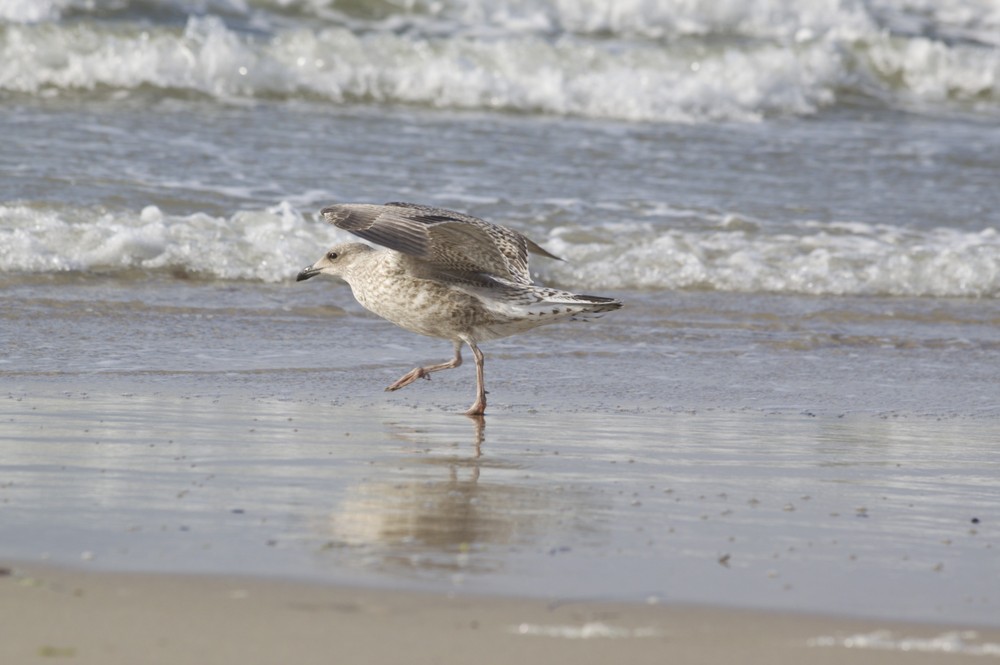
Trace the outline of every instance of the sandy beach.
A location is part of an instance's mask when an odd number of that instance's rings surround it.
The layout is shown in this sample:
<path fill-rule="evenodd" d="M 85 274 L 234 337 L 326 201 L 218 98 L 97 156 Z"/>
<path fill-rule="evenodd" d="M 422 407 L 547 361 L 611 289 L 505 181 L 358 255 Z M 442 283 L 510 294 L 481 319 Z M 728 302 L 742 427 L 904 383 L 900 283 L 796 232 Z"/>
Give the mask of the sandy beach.
<path fill-rule="evenodd" d="M 1000 657 L 1000 630 L 738 611 L 698 607 L 676 607 L 584 601 L 567 602 L 399 592 L 299 584 L 254 578 L 103 574 L 28 566 L 4 569 L 0 584 L 0 615 L 6 637 L 0 643 L 0 659 L 7 663 L 62 662 L 105 664 L 198 662 L 208 665 L 222 664 L 363 662 L 368 663 L 485 663 L 538 662 L 559 663 L 755 663 L 922 663 L 969 662 L 972 656 Z"/>
<path fill-rule="evenodd" d="M 1000 626 L 997 507 L 998 437 L 988 308 L 956 302 L 923 324 L 916 315 L 896 325 L 906 303 L 893 300 L 894 318 L 879 317 L 880 302 L 766 301 L 782 318 L 754 318 L 755 300 L 717 296 L 679 297 L 670 308 L 641 293 L 625 293 L 626 309 L 594 324 L 544 330 L 486 346 L 491 410 L 482 422 L 461 415 L 473 390 L 472 368 L 464 366 L 393 394 L 382 389 L 415 362 L 449 351 L 434 340 L 403 334 L 377 319 L 323 304 L 347 295 L 343 286 L 309 290 L 249 283 L 143 282 L 141 302 L 115 281 L 97 280 L 31 280 L 6 292 L 4 313 L 21 332 L 3 366 L 0 436 L 4 442 L 0 561 L 86 573 L 278 580 L 332 595 L 345 588 L 483 599 L 518 599 L 527 606 L 592 602 L 641 607 L 710 607 L 724 612 L 851 617 L 859 621 L 858 635 L 898 622 L 960 627 Z M 934 335 L 965 320 L 961 346 L 941 345 Z M 881 326 L 880 342 L 855 345 L 873 325 Z M 855 321 L 837 308 L 872 311 Z"/>
<path fill-rule="evenodd" d="M 89 377 L 102 391 L 66 391 L 73 377 L 18 377 L 19 390 L 0 402 L 5 455 L 0 619 L 8 636 L 0 648 L 2 662 L 200 662 L 210 663 L 329 662 L 331 658 L 368 662 L 621 662 L 788 663 L 811 662 L 935 663 L 1000 656 L 992 462 L 995 424 L 989 419 L 855 413 L 841 416 L 737 410 L 627 412 L 590 402 L 585 390 L 568 413 L 543 400 L 537 409 L 502 408 L 483 425 L 439 406 L 464 382 L 432 382 L 401 406 L 378 391 L 349 403 L 247 390 L 262 374 L 229 375 Z M 310 379 L 301 372 L 266 372 L 271 389 Z"/>

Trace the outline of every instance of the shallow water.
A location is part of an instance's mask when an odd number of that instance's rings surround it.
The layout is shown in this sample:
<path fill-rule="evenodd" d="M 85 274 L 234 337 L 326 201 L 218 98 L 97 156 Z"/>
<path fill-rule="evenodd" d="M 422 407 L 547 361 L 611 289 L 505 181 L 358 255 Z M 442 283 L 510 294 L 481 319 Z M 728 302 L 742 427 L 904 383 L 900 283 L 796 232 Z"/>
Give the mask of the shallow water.
<path fill-rule="evenodd" d="M 785 120 L 753 125 L 646 125 L 540 118 L 260 103 L 249 108 L 133 99 L 112 106 L 105 102 L 13 104 L 0 117 L 14 144 L 0 156 L 0 267 L 5 273 L 98 272 L 127 275 L 129 271 L 275 282 L 288 280 L 322 248 L 347 237 L 316 220 L 314 211 L 333 201 L 414 200 L 458 209 L 519 228 L 568 261 L 535 263 L 541 279 L 579 289 L 705 290 L 808 295 L 881 295 L 995 298 L 1000 291 L 1000 240 L 996 228 L 1000 134 L 997 123 L 980 119 L 922 118 L 887 110 L 875 115 L 844 110 L 818 121 Z"/>
<path fill-rule="evenodd" d="M 997 624 L 996 487 L 1000 425 L 995 379 L 998 327 L 983 301 L 855 300 L 681 293 L 669 299 L 625 291 L 626 308 L 592 324 L 555 326 L 484 346 L 490 405 L 484 428 L 459 413 L 473 400 L 473 369 L 466 365 L 394 394 L 381 390 L 411 366 L 449 355 L 448 343 L 412 336 L 361 313 L 344 286 L 330 284 L 266 285 L 152 279 L 123 290 L 120 278 L 25 277 L 4 293 L 4 329 L 18 329 L 1 366 L 0 434 L 4 453 L 2 558 L 132 570 L 254 574 L 353 584 L 505 594 L 701 603 L 911 619 Z"/>
<path fill-rule="evenodd" d="M 0 404 L 5 445 L 3 557 L 111 569 L 266 575 L 352 584 L 550 597 L 562 601 L 585 598 L 711 604 L 996 625 L 1000 616 L 995 523 L 998 425 L 965 419 L 838 417 L 730 411 L 644 415 L 617 413 L 500 413 L 481 427 L 463 416 L 434 412 L 333 405 L 324 400 L 156 393 L 102 393 L 11 396 Z"/>
<path fill-rule="evenodd" d="M 653 294 L 633 291 L 605 291 L 623 299 L 627 307 L 595 321 L 551 326 L 484 345 L 491 410 L 588 411 L 595 408 L 638 412 L 748 408 L 756 411 L 889 414 L 996 419 L 1000 414 L 1000 394 L 995 390 L 1000 344 L 1000 313 L 994 300 L 871 298 L 836 298 L 708 293 Z M 412 366 L 450 358 L 450 343 L 409 334 L 363 311 L 345 285 L 323 280 L 276 285 L 110 277 L 26 276 L 10 282 L 0 298 L 0 323 L 7 334 L 0 370 L 5 389 L 16 392 L 64 386 L 71 391 L 101 390 L 107 382 L 138 382 L 137 390 L 151 389 L 143 383 L 153 376 L 166 387 L 198 379 L 192 390 L 226 394 L 233 386 L 251 389 L 256 395 L 299 398 L 314 391 L 342 404 L 407 405 L 452 411 L 472 397 L 472 363 L 404 391 L 385 396 L 380 390 Z"/>

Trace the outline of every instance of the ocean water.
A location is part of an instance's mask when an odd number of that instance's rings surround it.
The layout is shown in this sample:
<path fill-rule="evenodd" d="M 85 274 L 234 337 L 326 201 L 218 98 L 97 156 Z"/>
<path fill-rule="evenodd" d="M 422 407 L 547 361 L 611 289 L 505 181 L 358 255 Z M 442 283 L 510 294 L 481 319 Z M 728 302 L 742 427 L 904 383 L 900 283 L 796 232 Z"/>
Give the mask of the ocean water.
<path fill-rule="evenodd" d="M 231 307 L 267 286 L 270 306 L 341 307 L 348 313 L 341 325 L 367 326 L 366 315 L 336 286 L 292 283 L 297 271 L 346 234 L 321 223 L 316 211 L 332 202 L 405 200 L 453 208 L 518 228 L 566 260 L 534 263 L 537 280 L 580 291 L 621 296 L 629 305 L 612 342 L 692 356 L 704 349 L 703 319 L 718 319 L 712 334 L 720 348 L 747 343 L 860 354 L 871 360 L 909 349 L 919 367 L 967 366 L 970 378 L 990 369 L 1000 342 L 1000 4 L 994 1 L 616 2 L 485 0 L 346 2 L 314 0 L 8 0 L 0 4 L 0 276 L 4 283 L 2 371 L 29 373 L 50 363 L 85 370 L 93 360 L 70 342 L 52 359 L 45 324 L 92 305 L 142 302 L 149 307 Z M 114 365 L 184 367 L 185 359 L 150 342 Z M 976 400 L 944 409 L 978 413 L 998 407 L 998 391 L 975 384 Z M 575 345 L 608 346 L 592 326 L 569 336 Z M 925 411 L 967 392 L 949 388 L 926 398 Z M 231 361 L 238 370 L 268 350 L 251 346 Z M 738 402 L 740 395 L 724 390 L 712 402 Z M 53 301 L 78 303 L 52 316 Z M 108 359 L 124 353 L 108 344 Z M 672 393 L 652 398 L 676 404 Z"/>
<path fill-rule="evenodd" d="M 1000 295 L 1000 187 L 1000 4 L 989 1 L 633 2 L 455 0 L 448 2 L 338 2 L 331 0 L 8 0 L 0 5 L 0 126 L 5 139 L 0 162 L 0 274 L 184 273 L 201 279 L 282 282 L 337 235 L 317 222 L 316 209 L 333 201 L 413 200 L 463 210 L 523 229 L 569 261 L 540 267 L 540 277 L 568 285 L 640 291 L 699 290 L 746 293 L 987 298 Z"/>
<path fill-rule="evenodd" d="M 552 327 L 485 346 L 492 423 L 482 447 L 514 488 L 512 473 L 557 474 L 592 488 L 601 472 L 592 464 L 620 444 L 641 457 L 629 489 L 663 488 L 662 468 L 678 448 L 698 466 L 726 468 L 742 503 L 773 481 L 740 469 L 741 445 L 756 452 L 755 465 L 788 454 L 788 492 L 775 496 L 767 528 L 809 541 L 780 506 L 801 501 L 815 481 L 830 491 L 811 523 L 829 539 L 849 537 L 824 514 L 849 514 L 879 499 L 880 473 L 910 459 L 922 472 L 902 492 L 915 503 L 907 538 L 926 532 L 933 553 L 879 592 L 894 598 L 908 588 L 928 607 L 950 577 L 936 574 L 935 563 L 963 571 L 947 604 L 969 618 L 985 605 L 996 618 L 997 591 L 976 607 L 974 579 L 997 579 L 990 537 L 963 541 L 970 555 L 943 555 L 936 545 L 966 531 L 968 520 L 1000 504 L 987 479 L 996 468 L 1000 421 L 1000 3 L 995 0 L 579 0 L 0 0 L 0 439 L 12 479 L 0 487 L 11 506 L 39 505 L 24 487 L 68 487 L 28 519 L 6 517 L 19 536 L 0 556 L 78 561 L 81 550 L 140 568 L 225 571 L 231 559 L 136 536 L 117 560 L 115 536 L 91 514 L 66 538 L 57 526 L 90 501 L 94 418 L 108 420 L 128 465 L 155 475 L 160 451 L 146 459 L 129 445 L 175 440 L 195 457 L 218 449 L 267 471 L 271 445 L 296 438 L 293 431 L 267 441 L 232 435 L 260 404 L 305 420 L 314 436 L 342 422 L 364 430 L 375 459 L 352 446 L 344 464 L 405 468 L 406 482 L 423 483 L 422 461 L 392 446 L 396 412 L 440 454 L 440 433 L 467 427 L 445 418 L 472 403 L 469 366 L 393 394 L 381 390 L 416 363 L 444 360 L 451 345 L 396 330 L 362 311 L 343 284 L 293 281 L 298 271 L 347 235 L 320 222 L 316 211 L 329 203 L 407 201 L 453 208 L 517 228 L 565 260 L 532 263 L 538 281 L 585 293 L 620 297 L 627 306 L 589 325 Z M 506 573 L 470 588 L 545 591 L 545 555 L 526 563 L 505 558 L 507 542 L 471 530 L 416 551 L 412 538 L 379 545 L 389 561 L 450 555 L 469 544 Z M 709 564 L 709 595 L 682 594 L 685 600 L 718 602 L 725 597 L 724 540 L 641 554 L 649 569 L 696 551 Z M 553 575 L 567 589 L 617 561 L 611 538 L 592 542 L 583 527 L 566 539 L 583 558 L 578 578 Z M 181 524 L 187 505 L 141 503 L 130 488 L 122 507 Z M 261 572 L 298 574 L 320 545 L 312 543 Z M 820 590 L 796 586 L 805 598 L 832 598 L 857 568 L 845 557 L 839 578 Z M 721 475 L 689 477 L 678 467 L 669 482 L 702 482 L 691 495 L 715 497 Z M 609 524 L 634 526 L 627 501 L 599 515 Z M 875 581 L 911 553 L 901 546 L 896 558 L 862 570 Z M 335 557 L 363 568 L 372 550 L 345 547 Z M 827 607 L 850 613 L 866 592 L 859 587 Z M 563 450 L 562 460 L 514 454 L 515 446 Z M 280 492 L 284 477 L 260 472 L 261 497 Z M 361 537 L 337 523 L 322 541 Z M 420 574 L 449 586 L 451 575 L 429 565 Z M 388 585 L 398 579 L 392 565 L 371 574 Z M 464 459 L 435 467 L 447 475 L 474 463 Z M 229 504 L 221 498 L 198 508 L 209 517 Z M 61 470 L 46 462 L 45 445 L 59 450 Z M 173 498 L 189 477 L 158 488 Z M 819 561 L 801 569 L 802 580 L 825 570 Z M 884 546 L 874 528 L 862 551 Z M 865 486 L 856 501 L 835 489 Z M 769 585 L 760 545 L 758 582 Z M 959 470 L 935 475 L 955 454 Z M 179 416 L 194 399 L 197 422 Z M 622 587 L 655 592 L 635 578 Z M 517 546 L 548 552 L 530 537 Z M 832 440 L 834 453 L 812 453 Z"/>

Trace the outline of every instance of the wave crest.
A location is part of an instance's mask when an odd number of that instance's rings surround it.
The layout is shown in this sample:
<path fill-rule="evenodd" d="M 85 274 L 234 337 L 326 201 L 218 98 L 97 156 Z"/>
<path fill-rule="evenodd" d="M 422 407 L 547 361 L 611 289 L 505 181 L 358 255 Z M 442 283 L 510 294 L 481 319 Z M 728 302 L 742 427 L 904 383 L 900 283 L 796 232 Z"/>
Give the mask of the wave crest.
<path fill-rule="evenodd" d="M 82 210 L 70 212 L 21 206 L 0 206 L 0 272 L 40 273 L 49 272 L 118 272 L 137 269 L 200 276 L 217 279 L 241 279 L 274 282 L 292 277 L 301 264 L 316 259 L 334 234 L 325 225 L 310 223 L 287 202 L 266 210 L 239 212 L 227 218 L 198 213 L 186 216 L 168 216 L 152 205 L 137 213 Z"/>
<path fill-rule="evenodd" d="M 655 9 L 589 14 L 566 8 L 574 3 L 556 3 L 559 25 L 553 29 L 550 19 L 524 20 L 538 29 L 481 28 L 412 29 L 409 23 L 359 27 L 357 21 L 321 22 L 319 28 L 287 22 L 266 31 L 235 27 L 218 15 L 190 16 L 183 25 L 122 22 L 48 22 L 0 25 L 0 91 L 32 95 L 131 93 L 151 89 L 177 95 L 202 95 L 225 101 L 267 98 L 306 98 L 333 103 L 413 104 L 437 108 L 543 113 L 618 120 L 704 122 L 723 120 L 752 121 L 767 117 L 811 115 L 849 98 L 911 108 L 953 106 L 994 113 L 1000 106 L 1000 45 L 923 34 L 906 35 L 880 30 L 870 16 L 823 4 L 793 21 L 779 2 L 770 25 L 760 2 L 741 10 L 724 2 L 714 12 L 704 9 L 699 22 L 666 26 L 642 21 Z M 502 3 L 490 16 L 517 9 L 517 3 Z M 509 15 L 499 23 L 518 23 Z"/>
<path fill-rule="evenodd" d="M 1000 234 L 992 227 L 976 233 L 943 228 L 921 231 L 886 225 L 808 222 L 800 224 L 796 233 L 764 232 L 756 228 L 712 229 L 701 231 L 667 229 L 647 223 L 623 223 L 602 230 L 608 237 L 598 240 L 590 230 L 567 226 L 556 229 L 546 247 L 569 261 L 549 268 L 549 274 L 559 281 L 600 283 L 602 287 L 633 289 L 704 289 L 731 292 L 818 295 L 953 297 L 1000 297 Z"/>
<path fill-rule="evenodd" d="M 538 233 L 532 235 L 566 262 L 538 261 L 534 265 L 542 280 L 576 288 L 675 290 L 704 289 L 733 292 L 817 295 L 871 295 L 1000 298 L 1000 234 L 994 229 L 972 232 L 939 228 L 925 231 L 856 222 L 802 222 L 792 229 L 772 230 L 767 223 L 732 218 L 679 228 L 643 221 L 606 222 L 598 226 L 561 225 L 550 230 L 547 238 Z M 265 210 L 239 212 L 227 218 L 200 214 L 171 216 L 152 205 L 136 213 L 0 205 L 0 273 L 89 272 L 126 272 L 134 269 L 216 279 L 276 282 L 293 279 L 298 270 L 331 244 L 352 239 L 350 235 L 302 214 L 286 201 Z"/>

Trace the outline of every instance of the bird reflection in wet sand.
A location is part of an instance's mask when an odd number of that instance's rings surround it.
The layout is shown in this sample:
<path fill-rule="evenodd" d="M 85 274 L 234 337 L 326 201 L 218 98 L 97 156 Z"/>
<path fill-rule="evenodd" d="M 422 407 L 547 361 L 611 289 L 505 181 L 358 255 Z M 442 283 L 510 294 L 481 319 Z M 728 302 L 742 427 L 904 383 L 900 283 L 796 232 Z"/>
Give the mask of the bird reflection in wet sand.
<path fill-rule="evenodd" d="M 528 263 L 529 252 L 558 259 L 519 232 L 458 212 L 406 203 L 390 203 L 383 205 L 361 204 L 332 205 L 321 211 L 327 221 L 381 247 L 357 243 L 340 244 L 329 249 L 323 257 L 297 274 L 297 282 L 322 274 L 345 279 L 358 302 L 368 310 L 409 331 L 453 342 L 454 356 L 448 361 L 415 368 L 385 389 L 395 391 L 439 371 L 462 365 L 461 346 L 468 345 L 476 363 L 476 398 L 466 415 L 481 416 L 485 411 L 484 357 L 477 344 L 525 332 L 538 326 L 600 314 L 620 308 L 622 303 L 612 298 L 582 295 L 532 284 Z"/>
<path fill-rule="evenodd" d="M 456 428 L 454 421 L 429 430 L 426 418 L 417 423 L 388 422 L 389 436 L 405 443 L 410 453 L 393 459 L 383 470 L 382 480 L 368 480 L 352 487 L 322 527 L 328 544 L 321 549 L 340 566 L 353 565 L 383 569 L 460 574 L 482 574 L 503 570 L 512 548 L 548 538 L 560 530 L 578 527 L 564 516 L 570 513 L 589 519 L 590 497 L 514 479 L 523 464 L 500 457 L 481 455 L 486 439 L 482 419 L 474 419 L 472 428 Z"/>

